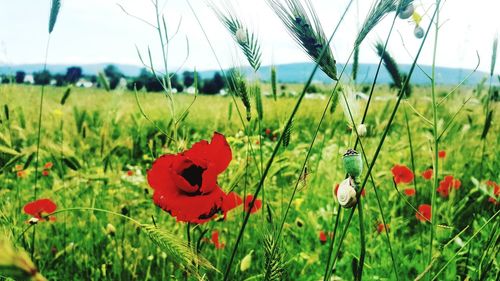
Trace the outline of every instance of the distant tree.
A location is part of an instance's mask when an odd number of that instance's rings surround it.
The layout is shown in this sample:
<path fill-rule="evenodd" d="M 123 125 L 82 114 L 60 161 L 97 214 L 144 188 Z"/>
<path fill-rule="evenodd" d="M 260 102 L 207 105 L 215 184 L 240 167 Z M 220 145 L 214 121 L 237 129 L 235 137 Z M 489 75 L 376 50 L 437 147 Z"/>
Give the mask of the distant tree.
<path fill-rule="evenodd" d="M 177 74 L 173 74 L 170 79 L 171 85 L 173 89 L 174 87 L 177 91 L 178 92 L 182 92 L 184 89 L 184 85 L 179 82 Z"/>
<path fill-rule="evenodd" d="M 75 66 L 73 67 L 69 67 L 67 70 L 65 77 L 65 81 L 69 84 L 75 84 L 82 76 L 82 68 L 80 67 Z"/>
<path fill-rule="evenodd" d="M 2 84 L 7 84 L 11 83 L 12 79 L 13 78 L 6 75 L 4 75 L 0 77 L 2 78 L 0 79 Z"/>
<path fill-rule="evenodd" d="M 182 75 L 183 75 L 183 82 L 184 86 L 188 88 L 192 86 L 194 83 L 194 72 L 186 71 L 184 71 Z"/>
<path fill-rule="evenodd" d="M 59 74 L 55 74 L 53 77 L 53 80 L 54 78 L 56 82 L 55 86 L 60 87 L 64 86 L 66 81 L 66 75 Z"/>
<path fill-rule="evenodd" d="M 21 84 L 24 83 L 24 80 L 26 76 L 26 73 L 23 71 L 17 71 L 15 77 L 15 81 L 17 84 Z"/>
<path fill-rule="evenodd" d="M 222 76 L 219 72 L 216 72 L 213 77 L 213 82 L 215 86 L 215 87 L 219 89 L 219 91 L 223 89 L 225 86 L 225 82 Z"/>
<path fill-rule="evenodd" d="M 97 83 L 97 76 L 95 75 L 88 75 L 84 77 L 89 81 L 94 84 Z"/>
<path fill-rule="evenodd" d="M 33 78 L 35 86 L 36 85 L 48 85 L 50 82 L 52 77 L 49 71 L 47 70 L 39 72 L 37 72 L 33 73 Z"/>
<path fill-rule="evenodd" d="M 110 89 L 115 89 L 118 85 L 120 81 L 120 79 L 124 77 L 124 76 L 116 66 L 112 65 L 108 65 L 104 70 L 104 73 L 107 78 L 108 78 L 109 82 Z"/>

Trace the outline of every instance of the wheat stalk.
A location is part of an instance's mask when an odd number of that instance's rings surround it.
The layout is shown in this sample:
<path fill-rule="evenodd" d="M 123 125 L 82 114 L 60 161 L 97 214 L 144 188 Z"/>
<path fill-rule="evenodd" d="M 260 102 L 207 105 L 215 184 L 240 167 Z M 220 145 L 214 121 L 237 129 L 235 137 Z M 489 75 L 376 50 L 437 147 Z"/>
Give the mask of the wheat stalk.
<path fill-rule="evenodd" d="M 283 279 L 283 274 L 285 271 L 285 263 L 284 259 L 285 255 L 281 247 L 277 244 L 275 239 L 274 239 L 273 235 L 266 235 L 264 239 L 265 261 L 265 271 L 264 276 L 265 276 L 264 280 L 269 281 L 278 281 Z"/>
<path fill-rule="evenodd" d="M 52 33 L 53 30 L 55 26 L 60 8 L 61 5 L 60 0 L 52 0 L 49 23 L 49 34 Z"/>
<path fill-rule="evenodd" d="M 358 34 L 357 38 L 355 42 L 355 46 L 359 46 L 373 28 L 389 13 L 398 10 L 398 0 L 379 0 L 371 9 L 361 29 Z"/>
<path fill-rule="evenodd" d="M 242 73 L 234 68 L 229 71 L 228 75 L 229 85 L 229 91 L 240 98 L 242 101 L 246 110 L 246 117 L 247 121 L 251 121 L 251 105 L 247 87 L 245 79 Z"/>
<path fill-rule="evenodd" d="M 284 24 L 291 35 L 310 57 L 313 61 L 317 63 L 324 72 L 333 80 L 337 80 L 336 62 L 330 48 L 326 48 L 326 53 L 320 61 L 320 56 L 321 52 L 328 42 L 316 12 L 310 0 L 305 0 L 307 10 L 299 0 L 284 0 L 285 4 L 278 0 L 266 0 L 268 4 L 274 11 Z"/>
<path fill-rule="evenodd" d="M 236 43 L 237 43 L 251 66 L 255 72 L 260 68 L 261 64 L 261 60 L 262 54 L 258 38 L 255 34 L 248 29 L 238 17 L 235 11 L 230 2 L 226 1 L 225 11 L 218 8 L 213 2 L 209 2 L 209 5 L 215 13 L 221 22 L 231 34 Z"/>
<path fill-rule="evenodd" d="M 151 240 L 176 262 L 184 266 L 188 272 L 198 277 L 197 266 L 200 266 L 207 269 L 217 271 L 215 267 L 207 260 L 193 251 L 186 242 L 182 240 L 178 237 L 171 233 L 158 228 L 153 225 L 146 224 L 142 224 L 141 227 L 146 233 Z"/>

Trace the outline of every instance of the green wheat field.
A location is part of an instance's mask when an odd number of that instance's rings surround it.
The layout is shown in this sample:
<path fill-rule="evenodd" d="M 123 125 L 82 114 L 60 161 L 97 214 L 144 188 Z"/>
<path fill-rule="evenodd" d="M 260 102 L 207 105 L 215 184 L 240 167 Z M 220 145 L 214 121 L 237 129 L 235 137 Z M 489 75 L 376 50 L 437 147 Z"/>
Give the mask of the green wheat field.
<path fill-rule="evenodd" d="M 305 83 L 283 84 L 277 78 L 281 74 L 272 68 L 269 81 L 236 69 L 220 72 L 222 95 L 207 95 L 214 80 L 198 81 L 198 74 L 193 71 L 192 94 L 177 87 L 172 76 L 149 67 L 149 78 L 120 77 L 128 83 L 116 86 L 109 71 L 98 74 L 93 88 L 77 87 L 74 83 L 29 85 L 15 82 L 16 77 L 6 77 L 0 87 L 0 280 L 463 280 L 500 280 L 500 245 L 499 216 L 500 189 L 498 76 L 494 73 L 498 40 L 494 40 L 491 61 L 491 70 L 480 84 L 437 85 L 431 71 L 428 85 L 411 85 L 411 74 L 418 69 L 417 52 L 410 71 L 402 74 L 383 37 L 376 47 L 382 69 L 387 69 L 393 80 L 391 86 L 372 81 L 367 84 L 356 84 L 355 66 L 347 74 L 335 59 L 357 63 L 356 50 L 363 47 L 363 39 L 386 15 L 388 20 L 412 17 L 423 48 L 432 49 L 438 43 L 441 0 L 434 1 L 425 18 L 413 11 L 413 1 L 376 0 L 353 45 L 353 57 L 337 58 L 329 46 L 331 34 L 325 34 L 309 0 L 266 0 L 298 44 L 321 71 L 331 78 L 331 84 L 311 84 L 313 75 L 304 78 Z M 250 69 L 257 73 L 265 47 L 259 43 L 257 35 L 240 21 L 232 8 L 210 4 L 212 9 L 235 41 Z M 56 32 L 60 1 L 52 0 L 48 36 Z M 160 14 L 157 31 L 168 40 Z M 149 93 L 148 83 L 156 83 L 160 90 Z M 141 60 L 148 66 L 148 54 L 139 52 Z"/>

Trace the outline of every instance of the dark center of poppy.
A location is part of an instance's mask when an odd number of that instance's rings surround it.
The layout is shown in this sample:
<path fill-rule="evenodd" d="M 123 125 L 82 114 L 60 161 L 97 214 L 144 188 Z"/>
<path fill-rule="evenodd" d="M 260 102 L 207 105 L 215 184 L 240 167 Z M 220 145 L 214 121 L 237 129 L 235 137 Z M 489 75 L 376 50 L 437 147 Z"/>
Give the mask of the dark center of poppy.
<path fill-rule="evenodd" d="M 186 169 L 182 171 L 181 176 L 193 186 L 198 185 L 198 187 L 202 187 L 202 174 L 204 170 L 201 166 L 192 165 Z"/>

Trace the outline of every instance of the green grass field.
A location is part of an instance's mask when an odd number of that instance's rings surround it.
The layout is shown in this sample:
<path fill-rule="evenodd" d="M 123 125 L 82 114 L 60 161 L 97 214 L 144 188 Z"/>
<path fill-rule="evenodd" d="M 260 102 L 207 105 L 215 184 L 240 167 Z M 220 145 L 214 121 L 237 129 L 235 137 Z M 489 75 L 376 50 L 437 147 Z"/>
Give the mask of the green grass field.
<path fill-rule="evenodd" d="M 141 114 L 133 92 L 74 89 L 64 105 L 59 104 L 65 89 L 47 87 L 42 120 L 37 198 L 50 198 L 57 206 L 56 222 L 40 222 L 34 227 L 26 223 L 31 217 L 23 212 L 23 206 L 33 200 L 40 87 L 1 85 L 0 90 L 1 106 L 5 105 L 0 130 L 0 234 L 27 251 L 45 278 L 55 280 L 182 280 L 203 276 L 207 280 L 221 280 L 246 211 L 241 206 L 230 212 L 224 221 L 221 217 L 199 225 L 180 222 L 153 204 L 152 191 L 145 176 L 154 159 L 164 154 L 184 151 L 200 140 L 209 140 L 216 131 L 226 137 L 232 151 L 232 159 L 227 169 L 219 175 L 217 183 L 225 192 L 234 191 L 243 197 L 255 192 L 262 173 L 297 98 L 263 98 L 263 119 L 259 121 L 256 109 L 252 110 L 252 119 L 243 126 L 231 97 L 198 96 L 186 117 L 174 125 L 167 98 L 162 94 L 138 94 L 140 104 L 155 126 Z M 432 128 L 426 120 L 433 116 L 429 88 L 417 88 L 410 99 L 403 101 L 386 139 L 362 200 L 366 249 L 363 272 L 367 280 L 395 280 L 394 266 L 400 280 L 408 280 L 432 271 L 437 280 L 471 279 L 494 280 L 499 277 L 498 252 L 498 207 L 490 198 L 499 199 L 486 181 L 500 182 L 498 157 L 499 125 L 494 121 L 483 139 L 485 116 L 480 98 L 470 89 L 463 88 L 439 107 L 438 128 L 442 134 L 438 148 L 446 152 L 446 156 L 439 159 L 438 181 L 450 175 L 462 183 L 458 189 L 452 188 L 448 196 L 442 197 L 421 174 L 433 165 Z M 294 119 L 289 145 L 280 147 L 260 195 L 262 209 L 251 214 L 231 270 L 232 280 L 261 280 L 269 258 L 269 238 L 276 234 L 297 181 L 298 187 L 287 216 L 274 260 L 282 269 L 279 273 L 283 280 L 321 280 L 325 272 L 332 235 L 335 240 L 334 255 L 339 248 L 332 280 L 351 280 L 360 257 L 360 225 L 356 212 L 340 249 L 338 244 L 349 215 L 347 210 L 341 212 L 331 190 L 346 177 L 342 162 L 343 153 L 354 146 L 355 136 L 340 105 L 327 114 L 307 162 L 305 176 L 301 166 L 327 100 L 306 99 Z M 373 101 L 366 122 L 368 134 L 360 139 L 367 160 L 371 161 L 396 100 L 396 92 L 381 87 L 374 96 L 389 98 Z M 431 261 L 429 265 L 429 244 L 431 224 L 417 219 L 416 210 L 422 204 L 430 204 L 433 192 L 437 197 L 431 213 L 435 232 Z M 181 258 L 183 251 L 171 246 L 180 241 L 189 241 L 191 249 L 207 259 L 215 269 L 208 269 Z M 394 184 L 391 170 L 396 164 L 408 166 L 416 177 L 409 183 Z M 144 224 L 152 224 L 174 236 L 152 240 L 147 231 L 118 213 Z M 174 98 L 177 120 L 195 97 L 178 93 Z M 359 100 L 350 104 L 352 110 L 357 106 L 360 115 L 367 102 Z M 215 230 L 219 235 L 219 249 L 211 236 Z M 381 209 L 387 224 L 387 236 L 383 228 Z M 237 100 L 238 108 L 245 117 L 242 101 Z M 415 189 L 415 195 L 407 196 L 407 189 Z M 338 217 L 338 230 L 330 236 Z M 392 261 L 387 237 L 391 245 L 394 261 Z M 442 88 L 440 98 L 450 89 Z M 320 232 L 324 232 L 326 241 L 321 241 Z M 53 166 L 45 169 L 44 164 L 51 162 Z"/>

